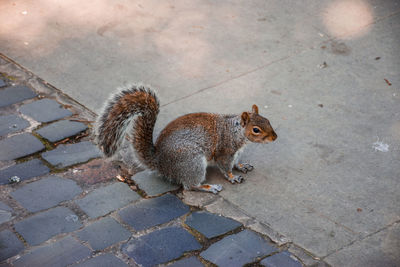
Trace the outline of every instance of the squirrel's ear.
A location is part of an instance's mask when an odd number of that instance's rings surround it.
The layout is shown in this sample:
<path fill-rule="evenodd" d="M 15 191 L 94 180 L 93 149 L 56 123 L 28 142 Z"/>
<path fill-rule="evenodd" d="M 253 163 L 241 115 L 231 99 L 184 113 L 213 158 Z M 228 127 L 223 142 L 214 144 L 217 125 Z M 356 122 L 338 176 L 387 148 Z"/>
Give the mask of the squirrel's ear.
<path fill-rule="evenodd" d="M 252 112 L 256 114 L 258 114 L 258 109 L 257 105 L 254 104 L 252 107 Z"/>
<path fill-rule="evenodd" d="M 250 121 L 250 117 L 248 112 L 243 112 L 241 116 L 241 123 L 242 127 L 245 127 L 248 123 Z"/>

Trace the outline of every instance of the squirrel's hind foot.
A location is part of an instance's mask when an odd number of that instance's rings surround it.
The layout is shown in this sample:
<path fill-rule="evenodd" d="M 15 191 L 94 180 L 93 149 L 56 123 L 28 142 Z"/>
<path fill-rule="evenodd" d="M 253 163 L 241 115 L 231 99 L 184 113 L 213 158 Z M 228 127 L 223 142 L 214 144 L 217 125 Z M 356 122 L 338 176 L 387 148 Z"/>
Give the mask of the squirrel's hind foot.
<path fill-rule="evenodd" d="M 214 194 L 218 194 L 223 189 L 222 185 L 218 184 L 204 184 L 202 185 L 194 186 L 190 189 L 198 191 L 210 192 Z"/>
<path fill-rule="evenodd" d="M 237 163 L 239 164 L 235 164 L 235 169 L 236 169 L 244 173 L 246 173 L 253 170 L 254 168 L 253 166 L 247 163 Z"/>

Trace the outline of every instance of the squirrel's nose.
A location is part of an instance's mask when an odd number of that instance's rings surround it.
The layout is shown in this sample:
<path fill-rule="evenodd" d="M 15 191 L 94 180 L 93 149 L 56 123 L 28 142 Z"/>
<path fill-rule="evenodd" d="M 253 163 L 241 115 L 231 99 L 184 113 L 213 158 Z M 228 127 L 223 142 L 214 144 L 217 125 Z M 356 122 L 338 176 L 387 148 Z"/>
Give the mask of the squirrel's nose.
<path fill-rule="evenodd" d="M 271 141 L 271 142 L 276 140 L 277 139 L 277 135 L 278 134 L 274 133 L 268 137 L 268 140 Z"/>

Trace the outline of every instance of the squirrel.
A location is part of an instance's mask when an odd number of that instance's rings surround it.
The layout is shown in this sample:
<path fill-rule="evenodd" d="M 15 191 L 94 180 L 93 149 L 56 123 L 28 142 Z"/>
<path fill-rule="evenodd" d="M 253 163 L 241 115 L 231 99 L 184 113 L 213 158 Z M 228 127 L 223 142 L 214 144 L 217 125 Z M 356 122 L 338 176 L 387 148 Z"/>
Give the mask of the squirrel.
<path fill-rule="evenodd" d="M 225 115 L 209 113 L 193 113 L 181 116 L 168 124 L 160 133 L 155 143 L 153 143 L 153 131 L 159 111 L 159 101 L 155 93 L 150 87 L 142 85 L 131 85 L 112 95 L 105 105 L 96 122 L 95 138 L 99 147 L 107 157 L 113 156 L 118 150 L 124 137 L 131 142 L 139 162 L 150 169 L 155 170 L 172 182 L 183 185 L 184 189 L 211 192 L 216 194 L 222 190 L 222 186 L 218 184 L 204 184 L 206 177 L 206 168 L 209 162 L 215 162 L 227 180 L 233 183 L 240 183 L 244 181 L 243 176 L 231 173 L 234 168 L 244 173 L 253 170 L 253 166 L 247 163 L 238 163 L 238 158 L 243 149 L 248 142 L 267 143 L 276 140 L 277 135 L 270 124 L 269 120 L 259 114 L 257 105 L 253 105 L 251 112 L 243 112 L 239 115 Z"/>

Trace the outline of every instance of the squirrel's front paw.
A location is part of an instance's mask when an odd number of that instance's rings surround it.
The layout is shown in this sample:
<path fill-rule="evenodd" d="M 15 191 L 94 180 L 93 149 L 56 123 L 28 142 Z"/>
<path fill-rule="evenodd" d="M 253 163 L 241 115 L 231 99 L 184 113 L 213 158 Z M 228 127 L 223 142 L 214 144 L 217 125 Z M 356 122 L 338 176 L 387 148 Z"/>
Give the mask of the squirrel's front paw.
<path fill-rule="evenodd" d="M 254 168 L 253 166 L 247 163 L 239 163 L 235 165 L 235 168 L 240 171 L 244 173 L 246 173 L 253 170 Z"/>
<path fill-rule="evenodd" d="M 244 179 L 241 175 L 233 175 L 232 173 L 228 173 L 227 177 L 226 175 L 227 180 L 231 182 L 232 184 L 237 183 L 241 183 L 245 180 Z"/>

